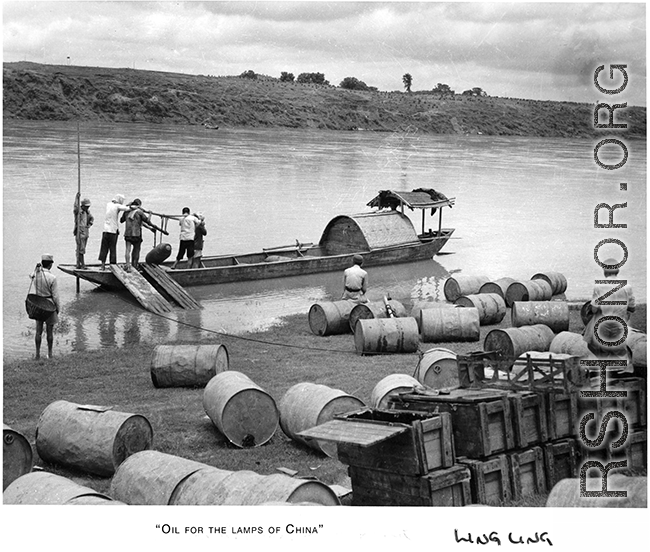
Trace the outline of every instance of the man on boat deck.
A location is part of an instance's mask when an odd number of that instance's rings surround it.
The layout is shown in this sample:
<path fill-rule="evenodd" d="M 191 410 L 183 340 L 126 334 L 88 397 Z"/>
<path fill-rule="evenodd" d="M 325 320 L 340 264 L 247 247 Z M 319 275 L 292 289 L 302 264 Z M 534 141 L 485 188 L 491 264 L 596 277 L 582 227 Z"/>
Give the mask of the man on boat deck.
<path fill-rule="evenodd" d="M 362 269 L 363 259 L 361 255 L 356 254 L 353 258 L 353 265 L 344 271 L 343 281 L 344 289 L 341 299 L 346 299 L 361 303 L 367 303 L 368 301 L 365 295 L 367 289 L 368 275 L 366 271 Z"/>
<path fill-rule="evenodd" d="M 44 321 L 36 320 L 35 342 L 36 352 L 35 358 L 40 360 L 40 352 L 42 340 L 43 326 L 46 325 L 46 335 L 48 351 L 48 358 L 53 358 L 53 332 L 54 326 L 58 321 L 58 315 L 60 308 L 60 302 L 56 277 L 50 271 L 53 264 L 53 256 L 48 254 L 42 255 L 41 263 L 37 264 L 34 272 L 29 276 L 33 281 L 35 289 L 34 293 L 39 296 L 50 298 L 57 309 L 52 313 L 48 319 Z"/>
<path fill-rule="evenodd" d="M 77 259 L 76 268 L 86 268 L 84 258 L 87 243 L 89 235 L 89 229 L 94 222 L 94 218 L 89 209 L 91 203 L 89 199 L 85 198 L 80 202 L 80 193 L 77 193 L 73 207 L 73 211 L 75 218 L 75 222 L 73 234 L 76 238 L 77 244 Z"/>
<path fill-rule="evenodd" d="M 202 261 L 202 257 L 204 242 L 204 236 L 207 235 L 207 231 L 205 227 L 205 218 L 202 213 L 194 213 L 193 215 L 198 221 L 195 227 L 194 246 L 194 252 L 191 267 L 194 268 L 199 268 L 204 267 Z"/>
<path fill-rule="evenodd" d="M 183 215 L 179 221 L 180 231 L 180 241 L 179 250 L 175 261 L 171 268 L 175 269 L 179 261 L 181 261 L 187 251 L 188 267 L 192 267 L 192 261 L 194 254 L 194 241 L 196 224 L 200 221 L 190 214 L 190 210 L 188 207 L 184 207 L 181 214 Z"/>
<path fill-rule="evenodd" d="M 636 309 L 635 298 L 631 286 L 627 284 L 602 300 L 606 302 L 620 302 L 620 305 L 599 304 L 598 299 L 617 287 L 616 281 L 619 271 L 616 260 L 608 259 L 602 263 L 607 266 L 603 268 L 605 279 L 614 281 L 604 284 L 595 284 L 590 305 L 593 316 L 586 325 L 583 335 L 589 349 L 597 358 L 610 358 L 629 361 L 626 367 L 613 367 L 612 374 L 621 376 L 625 375 L 629 376 L 634 371 L 625 342 L 619 345 L 608 345 L 615 343 L 623 337 L 625 330 L 621 322 L 615 319 L 606 320 L 607 317 L 618 317 L 627 324 L 631 315 Z M 603 342 L 599 342 L 598 335 Z M 598 325 L 596 336 L 596 325 Z"/>
<path fill-rule="evenodd" d="M 123 205 L 125 197 L 121 194 L 117 194 L 106 206 L 106 210 L 104 226 L 99 256 L 99 260 L 101 263 L 101 270 L 106 270 L 105 261 L 108 254 L 110 264 L 117 264 L 117 237 L 119 233 L 119 224 L 118 217 L 120 212 L 127 211 L 133 207 Z"/>
<path fill-rule="evenodd" d="M 123 213 L 120 222 L 125 222 L 125 231 L 124 235 L 125 245 L 125 270 L 128 272 L 131 266 L 137 269 L 139 262 L 142 240 L 142 225 L 149 227 L 150 219 L 141 208 L 141 200 L 137 197 L 129 205 L 133 210 Z"/>

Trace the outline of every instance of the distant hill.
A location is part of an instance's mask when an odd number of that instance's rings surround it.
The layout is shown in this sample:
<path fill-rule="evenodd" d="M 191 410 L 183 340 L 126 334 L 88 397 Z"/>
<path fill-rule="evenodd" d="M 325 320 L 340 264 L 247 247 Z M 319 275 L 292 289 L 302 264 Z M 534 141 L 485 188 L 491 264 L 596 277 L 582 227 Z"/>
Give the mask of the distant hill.
<path fill-rule="evenodd" d="M 126 69 L 47 65 L 25 62 L 3 63 L 3 117 L 30 120 L 76 120 L 205 125 L 223 127 L 280 127 L 342 130 L 407 131 L 443 134 L 472 134 L 553 137 L 583 137 L 604 136 L 608 131 L 593 129 L 593 104 L 455 95 L 444 97 L 432 92 L 411 92 L 354 91 L 328 85 L 302 84 L 261 76 L 255 79 L 233 76 L 208 76 Z M 628 122 L 626 137 L 646 138 L 646 107 L 629 107 L 618 112 L 616 122 Z"/>

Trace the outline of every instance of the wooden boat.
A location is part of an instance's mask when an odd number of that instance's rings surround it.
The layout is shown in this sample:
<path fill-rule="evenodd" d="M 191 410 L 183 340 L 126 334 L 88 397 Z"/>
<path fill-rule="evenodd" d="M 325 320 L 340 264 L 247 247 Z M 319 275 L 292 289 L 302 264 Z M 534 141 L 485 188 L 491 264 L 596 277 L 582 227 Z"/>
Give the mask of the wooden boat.
<path fill-rule="evenodd" d="M 430 259 L 437 254 L 453 234 L 454 228 L 442 228 L 442 207 L 453 207 L 455 198 L 449 199 L 434 190 L 419 190 L 408 192 L 383 191 L 367 205 L 379 210 L 361 214 L 337 216 L 328 223 L 318 244 L 295 244 L 265 249 L 260 252 L 238 255 L 203 256 L 203 268 L 187 268 L 187 261 L 179 263 L 176 269 L 171 269 L 172 261 L 165 262 L 160 265 L 172 279 L 182 286 L 192 286 L 284 277 L 323 272 L 343 270 L 352 264 L 354 254 L 362 254 L 364 261 L 364 268 L 383 265 L 404 263 Z M 62 271 L 93 283 L 110 288 L 122 288 L 122 284 L 110 270 L 100 270 L 100 265 L 89 265 L 84 269 L 78 269 L 73 265 L 57 265 Z M 411 221 L 404 213 L 404 207 L 422 210 L 422 232 L 418 235 Z M 432 215 L 437 211 L 439 215 L 437 230 L 425 229 L 425 211 L 430 209 Z"/>

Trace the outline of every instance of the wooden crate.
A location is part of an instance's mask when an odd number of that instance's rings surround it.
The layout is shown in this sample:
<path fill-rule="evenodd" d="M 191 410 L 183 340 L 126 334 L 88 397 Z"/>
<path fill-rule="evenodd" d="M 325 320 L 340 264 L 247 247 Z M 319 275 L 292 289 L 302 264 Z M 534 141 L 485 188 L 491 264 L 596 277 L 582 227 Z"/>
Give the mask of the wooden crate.
<path fill-rule="evenodd" d="M 546 408 L 548 431 L 548 439 L 552 441 L 576 436 L 579 422 L 578 409 L 578 392 L 574 391 L 567 392 L 552 389 L 544 392 Z"/>
<path fill-rule="evenodd" d="M 383 470 L 410 475 L 424 475 L 435 469 L 453 467 L 455 459 L 451 415 L 447 413 L 441 413 L 436 415 L 395 410 L 389 411 L 368 408 L 336 417 L 345 422 L 351 428 L 346 434 L 341 434 L 338 438 L 338 459 L 344 464 Z M 355 428 L 359 428 L 358 422 L 366 424 L 368 428 L 360 427 L 371 432 L 378 426 L 402 424 L 408 427 L 406 431 L 388 439 L 365 447 L 354 439 L 351 422 L 355 422 Z M 348 428 L 340 426 L 344 433 Z"/>
<path fill-rule="evenodd" d="M 586 372 L 579 364 L 579 357 L 571 355 L 556 353 L 531 351 L 513 361 L 509 359 L 502 359 L 496 352 L 477 351 L 466 355 L 457 355 L 460 387 L 465 388 L 500 388 L 518 390 L 535 390 L 560 389 L 566 392 L 578 390 L 586 384 L 585 376 Z"/>
<path fill-rule="evenodd" d="M 457 465 L 450 468 L 437 470 L 423 476 L 415 476 L 392 473 L 382 470 L 376 470 L 354 466 L 348 468 L 352 486 L 352 506 L 439 506 L 443 507 L 464 506 L 471 504 L 470 471 L 466 466 Z"/>
<path fill-rule="evenodd" d="M 646 387 L 647 383 L 645 379 L 641 378 L 625 378 L 614 381 L 607 386 L 608 390 L 615 391 L 622 390 L 627 392 L 627 397 L 605 398 L 599 400 L 599 406 L 601 417 L 608 411 L 613 410 L 618 410 L 624 414 L 627 420 L 629 427 L 637 428 L 646 427 L 647 423 L 646 402 L 647 392 Z"/>
<path fill-rule="evenodd" d="M 501 454 L 482 461 L 463 457 L 458 459 L 459 464 L 467 466 L 470 470 L 471 475 L 470 486 L 472 494 L 472 502 L 475 504 L 484 504 L 497 506 L 511 499 L 512 493 L 508 460 L 506 454 Z"/>
<path fill-rule="evenodd" d="M 508 453 L 508 457 L 513 499 L 518 500 L 524 497 L 536 494 L 543 494 L 546 490 L 546 479 L 544 465 L 544 455 L 541 447 L 537 446 L 526 450 Z"/>
<path fill-rule="evenodd" d="M 554 485 L 562 479 L 578 477 L 578 472 L 579 456 L 577 443 L 575 439 L 564 439 L 542 445 L 543 446 L 545 466 L 546 484 L 548 490 L 552 489 Z"/>
<path fill-rule="evenodd" d="M 548 428 L 546 410 L 546 403 L 544 394 L 540 393 L 524 392 L 518 392 L 508 395 L 511 407 L 511 411 L 513 416 L 513 425 L 516 446 L 523 448 L 548 441 Z"/>
<path fill-rule="evenodd" d="M 514 448 L 515 443 L 510 404 L 507 396 L 510 392 L 495 390 L 456 389 L 443 394 L 433 391 L 426 391 L 419 393 L 404 393 L 391 397 L 388 407 L 403 410 L 422 411 L 436 413 L 447 412 L 451 415 L 456 456 L 465 456 L 469 458 L 484 458 Z"/>
<path fill-rule="evenodd" d="M 617 449 L 612 449 L 611 442 L 607 445 L 611 461 L 627 460 L 627 465 L 626 469 L 643 470 L 647 470 L 647 429 L 637 429 L 628 433 L 627 439 L 624 445 Z"/>

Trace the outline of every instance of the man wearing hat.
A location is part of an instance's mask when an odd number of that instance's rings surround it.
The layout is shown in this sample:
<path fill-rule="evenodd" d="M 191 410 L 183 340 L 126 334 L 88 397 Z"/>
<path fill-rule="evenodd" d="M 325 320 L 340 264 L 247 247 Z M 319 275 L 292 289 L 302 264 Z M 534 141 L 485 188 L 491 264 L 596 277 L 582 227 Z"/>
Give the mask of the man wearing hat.
<path fill-rule="evenodd" d="M 601 300 L 605 302 L 616 302 L 621 304 L 600 304 L 597 300 L 618 287 L 616 282 L 619 271 L 616 259 L 607 259 L 603 264 L 604 278 L 610 282 L 595 285 L 590 306 L 593 316 L 587 324 L 583 335 L 589 349 L 598 358 L 628 359 L 628 353 L 625 341 L 618 345 L 613 344 L 618 341 L 629 331 L 620 320 L 605 320 L 606 317 L 618 317 L 627 325 L 631 315 L 635 310 L 636 304 L 631 286 L 627 284 Z M 620 374 L 629 374 L 633 372 L 632 364 L 628 361 L 628 367 L 618 369 Z"/>
<path fill-rule="evenodd" d="M 104 226 L 99 256 L 99 260 L 101 263 L 101 270 L 106 270 L 105 262 L 108 254 L 110 264 L 117 264 L 117 237 L 119 233 L 119 213 L 130 210 L 133 207 L 123 205 L 125 197 L 121 194 L 117 194 L 106 206 L 106 210 Z"/>
<path fill-rule="evenodd" d="M 89 210 L 91 203 L 89 199 L 85 198 L 80 202 L 80 193 L 77 193 L 73 207 L 75 222 L 73 233 L 76 239 L 77 247 L 77 259 L 76 268 L 85 268 L 84 256 L 89 235 L 89 229 L 92 225 L 94 221 L 94 217 Z"/>
<path fill-rule="evenodd" d="M 56 309 L 48 319 L 44 321 L 36 321 L 35 343 L 36 351 L 35 359 L 40 359 L 40 351 L 42 339 L 43 326 L 46 325 L 46 335 L 48 350 L 48 358 L 52 358 L 53 354 L 53 332 L 54 326 L 58 321 L 58 315 L 60 308 L 60 303 L 56 278 L 50 271 L 53 264 L 53 256 L 49 254 L 44 254 L 41 259 L 41 263 L 37 264 L 35 272 L 31 275 L 35 289 L 34 293 L 39 296 L 50 298 L 55 305 Z"/>
<path fill-rule="evenodd" d="M 365 295 L 367 289 L 368 275 L 366 271 L 361 268 L 363 261 L 363 257 L 356 253 L 353 257 L 353 265 L 344 271 L 343 281 L 344 289 L 341 299 L 346 299 L 354 301 L 358 303 L 367 303 L 368 301 Z"/>

